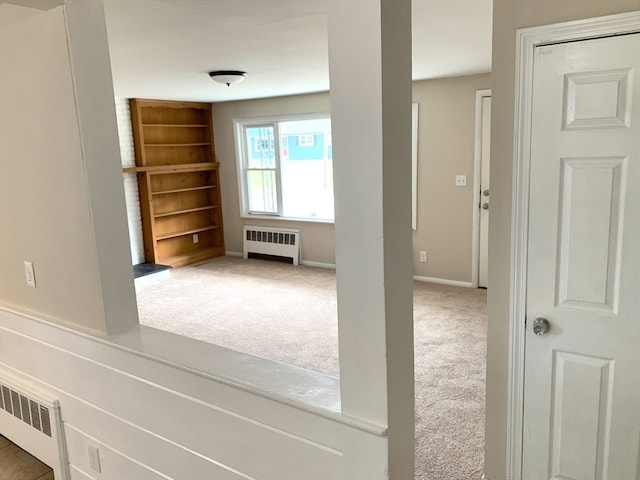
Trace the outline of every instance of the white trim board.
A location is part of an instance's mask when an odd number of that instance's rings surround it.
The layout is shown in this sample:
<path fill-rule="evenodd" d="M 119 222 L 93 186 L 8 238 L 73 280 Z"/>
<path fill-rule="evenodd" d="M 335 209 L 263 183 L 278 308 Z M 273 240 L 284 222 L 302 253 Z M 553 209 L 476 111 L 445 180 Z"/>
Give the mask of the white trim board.
<path fill-rule="evenodd" d="M 330 269 L 336 270 L 336 266 L 335 264 L 319 262 L 311 261 L 302 261 L 301 259 L 300 264 L 305 266 Z"/>
<path fill-rule="evenodd" d="M 412 102 L 412 155 L 411 153 L 412 160 L 411 187 L 412 195 L 412 230 L 417 231 L 417 207 L 418 177 L 418 131 L 419 109 L 419 104 L 416 102 Z"/>
<path fill-rule="evenodd" d="M 516 38 L 516 74 L 514 120 L 514 156 L 516 160 L 512 181 L 512 225 L 510 265 L 510 288 L 508 380 L 506 475 L 510 480 L 522 480 L 522 458 L 524 382 L 525 314 L 526 296 L 528 217 L 530 145 L 531 140 L 532 85 L 534 53 L 537 46 L 638 32 L 640 31 L 640 11 L 517 30 Z"/>
<path fill-rule="evenodd" d="M 469 288 L 473 287 L 472 282 L 467 282 L 444 279 L 431 277 L 427 277 L 414 275 L 413 279 L 417 281 L 424 282 L 439 284 L 452 286 L 465 287 Z"/>

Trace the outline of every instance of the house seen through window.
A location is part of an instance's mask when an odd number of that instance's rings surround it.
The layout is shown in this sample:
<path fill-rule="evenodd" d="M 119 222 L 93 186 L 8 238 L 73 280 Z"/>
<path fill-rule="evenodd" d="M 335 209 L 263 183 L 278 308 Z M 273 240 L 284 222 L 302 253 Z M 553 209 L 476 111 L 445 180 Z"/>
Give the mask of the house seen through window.
<path fill-rule="evenodd" d="M 284 119 L 237 120 L 236 124 L 239 177 L 241 201 L 244 215 L 270 215 L 285 218 L 330 221 L 334 219 L 331 125 L 329 115 Z"/>

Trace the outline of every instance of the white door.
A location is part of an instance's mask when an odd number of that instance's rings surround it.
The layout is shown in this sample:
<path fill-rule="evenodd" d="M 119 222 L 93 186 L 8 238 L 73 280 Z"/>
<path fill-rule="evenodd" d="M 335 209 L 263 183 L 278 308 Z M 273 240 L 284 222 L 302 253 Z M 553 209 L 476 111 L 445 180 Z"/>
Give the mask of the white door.
<path fill-rule="evenodd" d="M 640 33 L 536 48 L 534 65 L 528 245 L 523 463 L 523 480 L 636 480 L 640 478 L 640 87 Z M 542 336 L 534 334 L 534 319 L 547 318 L 551 329 Z"/>
<path fill-rule="evenodd" d="M 479 236 L 479 256 L 478 287 L 488 288 L 488 240 L 489 218 L 490 203 L 489 199 L 490 195 L 490 137 L 491 115 L 491 96 L 482 97 L 481 150 L 480 183 L 480 201 L 478 207 L 480 209 Z"/>

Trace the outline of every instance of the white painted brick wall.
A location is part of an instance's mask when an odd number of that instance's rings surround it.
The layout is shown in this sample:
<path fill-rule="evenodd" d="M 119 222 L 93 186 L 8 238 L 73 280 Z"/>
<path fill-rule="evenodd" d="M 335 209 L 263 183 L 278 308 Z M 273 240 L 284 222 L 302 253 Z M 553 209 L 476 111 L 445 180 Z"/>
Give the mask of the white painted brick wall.
<path fill-rule="evenodd" d="M 123 173 L 124 181 L 125 199 L 127 212 L 132 259 L 134 264 L 136 264 L 144 262 L 143 240 L 139 198 L 137 176 L 135 173 Z M 128 99 L 122 98 L 116 98 L 115 100 L 118 130 L 122 163 L 123 167 L 135 166 L 135 156 L 129 104 Z"/>

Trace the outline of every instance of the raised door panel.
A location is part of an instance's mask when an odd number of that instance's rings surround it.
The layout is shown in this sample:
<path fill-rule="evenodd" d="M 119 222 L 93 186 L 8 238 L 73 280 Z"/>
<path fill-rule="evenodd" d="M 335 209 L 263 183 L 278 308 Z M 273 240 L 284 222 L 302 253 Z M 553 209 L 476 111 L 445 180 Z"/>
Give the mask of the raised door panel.
<path fill-rule="evenodd" d="M 557 305 L 568 308 L 598 309 L 612 313 L 616 312 L 620 269 L 620 245 L 623 223 L 621 222 L 624 196 L 623 187 L 627 182 L 626 173 L 626 159 L 622 157 L 609 158 L 578 158 L 562 159 L 560 191 L 560 233 L 558 241 L 558 258 Z"/>
<path fill-rule="evenodd" d="M 552 410 L 553 414 L 551 432 L 551 479 L 556 480 L 602 480 L 609 454 L 614 365 L 614 361 L 606 359 L 556 351 L 554 355 Z"/>

